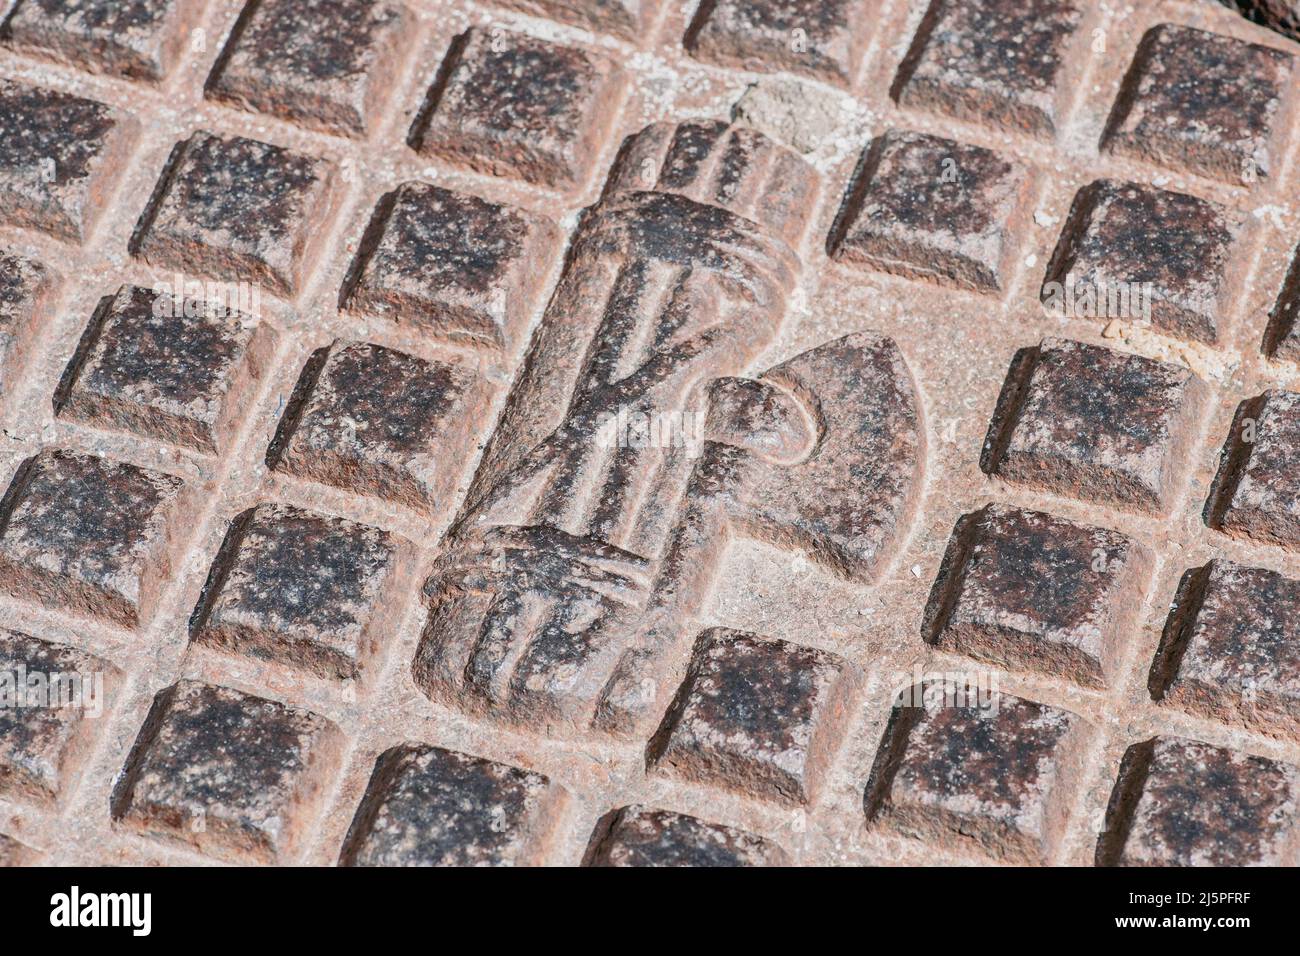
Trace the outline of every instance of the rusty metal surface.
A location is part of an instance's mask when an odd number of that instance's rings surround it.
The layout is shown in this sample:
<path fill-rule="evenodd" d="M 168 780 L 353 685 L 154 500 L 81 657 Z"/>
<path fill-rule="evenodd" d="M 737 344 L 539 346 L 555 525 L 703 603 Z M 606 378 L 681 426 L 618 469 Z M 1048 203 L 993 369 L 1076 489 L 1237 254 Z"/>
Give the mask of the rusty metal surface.
<path fill-rule="evenodd" d="M 1300 370 L 1297 366 L 1296 45 L 1213 2 L 1166 0 L 1128 6 L 1072 0 L 504 0 L 500 3 L 369 0 L 16 0 L 0 38 L 0 864 L 616 865 L 1297 863 L 1300 846 Z M 76 706 L 18 706 L 43 675 L 84 675 Z"/>

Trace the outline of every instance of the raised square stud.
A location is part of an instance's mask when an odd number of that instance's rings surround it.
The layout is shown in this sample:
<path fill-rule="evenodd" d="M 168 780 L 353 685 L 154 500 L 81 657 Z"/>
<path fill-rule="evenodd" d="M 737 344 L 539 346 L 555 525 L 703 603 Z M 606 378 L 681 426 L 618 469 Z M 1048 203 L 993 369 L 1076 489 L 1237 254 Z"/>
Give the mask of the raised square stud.
<path fill-rule="evenodd" d="M 0 79 L 0 220 L 10 225 L 44 232 L 62 240 L 83 242 L 106 201 L 112 182 L 120 176 L 135 126 L 112 107 L 65 93 Z"/>
<path fill-rule="evenodd" d="M 1300 254 L 1293 258 L 1277 300 L 1271 312 L 1263 344 L 1263 353 L 1274 359 L 1300 363 L 1300 323 L 1296 322 L 1300 315 Z"/>
<path fill-rule="evenodd" d="M 538 304 L 550 265 L 562 248 L 559 230 L 545 218 L 470 195 L 415 182 L 404 184 L 380 203 L 358 258 L 359 272 L 345 299 L 349 308 L 380 315 L 448 340 L 509 349 L 518 341 L 533 308 Z"/>
<path fill-rule="evenodd" d="M 1046 863 L 1065 826 L 1070 789 L 1077 781 L 1078 738 L 1084 723 L 1073 713 L 1004 694 L 942 683 L 926 683 L 905 690 L 890 719 L 864 793 L 867 819 L 941 847 L 961 849 L 969 845 L 986 855 L 1020 865 Z"/>
<path fill-rule="evenodd" d="M 1208 389 L 1194 373 L 1179 366 L 1074 341 L 1048 338 L 1036 349 L 1022 350 L 1013 361 L 986 444 L 982 464 L 987 473 L 1061 495 L 1159 514 L 1167 509 L 1177 481 L 1183 476 L 1185 456 Z"/>
<path fill-rule="evenodd" d="M 1234 537 L 1242 537 L 1294 550 L 1300 548 L 1300 393 L 1271 390 L 1240 405 L 1223 452 L 1220 468 L 1205 510 L 1208 525 Z"/>
<path fill-rule="evenodd" d="M 847 707 L 848 664 L 837 656 L 820 650 L 717 627 L 699 636 L 685 680 L 648 751 L 649 765 L 693 781 L 735 788 L 790 804 L 810 804 L 839 741 Z"/>
<path fill-rule="evenodd" d="M 1151 558 L 1143 549 L 1117 532 L 1077 524 L 1047 514 L 991 504 L 959 521 L 930 598 L 923 627 L 925 638 L 943 649 L 963 653 L 1001 667 L 1032 671 L 1094 687 L 1103 686 L 1144 585 Z"/>
<path fill-rule="evenodd" d="M 559 190 L 575 189 L 586 182 L 616 115 L 624 74 L 607 55 L 592 50 L 560 44 L 511 31 L 474 28 L 456 39 L 447 54 L 440 79 L 413 130 L 411 144 L 422 154 L 438 157 L 488 175 L 508 177 Z"/>
<path fill-rule="evenodd" d="M 5 24 L 2 36 L 4 44 L 20 52 L 37 55 L 93 72 L 147 81 L 159 81 L 170 71 L 185 44 L 194 42 L 189 28 L 198 20 L 203 0 L 20 0 Z"/>
<path fill-rule="evenodd" d="M 31 337 L 36 333 L 43 311 L 58 280 L 56 276 L 41 264 L 24 257 L 8 253 L 0 248 L 0 398 L 13 394 L 17 375 L 22 369 Z"/>
<path fill-rule="evenodd" d="M 704 821 L 692 816 L 641 806 L 627 806 L 613 812 L 604 819 L 594 835 L 584 861 L 585 866 L 612 867 L 708 867 L 781 866 L 789 864 L 785 852 L 772 843 L 744 830 Z"/>
<path fill-rule="evenodd" d="M 398 541 L 388 533 L 350 521 L 280 505 L 261 505 L 236 517 L 218 554 L 190 629 L 194 640 L 304 669 L 327 678 L 354 679 L 376 649 L 392 619 L 384 600 L 396 572 Z"/>
<path fill-rule="evenodd" d="M 1293 80 L 1294 56 L 1280 50 L 1179 25 L 1160 24 L 1145 34 L 1122 86 L 1102 142 L 1111 152 L 1234 184 L 1249 185 L 1274 174 L 1282 146 L 1276 141 L 1284 127 Z"/>
<path fill-rule="evenodd" d="M 1128 183 L 1100 180 L 1080 191 L 1047 272 L 1041 298 L 1050 312 L 1066 317 L 1114 319 L 1148 322 L 1153 328 L 1179 338 L 1215 344 L 1233 297 L 1229 279 L 1230 255 L 1240 231 L 1241 221 L 1221 205 L 1184 194 Z"/>
<path fill-rule="evenodd" d="M 425 511 L 442 504 L 465 467 L 466 444 L 483 399 L 475 373 L 466 366 L 429 361 L 371 344 L 339 342 L 314 354 L 301 375 L 266 460 L 275 470 L 363 494 L 372 495 Z"/>
<path fill-rule="evenodd" d="M 1062 82 L 1067 52 L 1083 16 L 1079 7 L 1065 0 L 933 0 L 894 82 L 894 97 L 904 106 L 922 108 L 1011 131 L 1052 136 L 1055 132 L 1067 87 Z"/>
<path fill-rule="evenodd" d="M 844 87 L 852 83 L 868 39 L 866 12 L 869 6 L 861 0 L 703 0 L 685 37 L 685 46 L 696 58 L 723 66 L 759 72 L 790 71 Z"/>
<path fill-rule="evenodd" d="M 203 853 L 241 863 L 289 862 L 298 850 L 339 759 L 343 737 L 335 725 L 320 715 L 224 687 L 184 679 L 157 695 L 113 795 L 112 818 L 120 827 L 188 845 Z"/>
<path fill-rule="evenodd" d="M 96 723 L 108 709 L 107 695 L 115 691 L 119 672 L 111 665 L 85 652 L 0 627 L 0 793 L 14 799 L 52 806 L 67 791 L 96 735 Z"/>
<path fill-rule="evenodd" d="M 540 774 L 431 746 L 405 745 L 389 750 L 378 759 L 367 793 L 355 815 L 340 861 L 349 866 L 523 866 L 539 864 L 568 795 Z"/>
<path fill-rule="evenodd" d="M 362 136 L 369 132 L 402 60 L 404 38 L 409 32 L 409 18 L 401 4 L 366 0 L 253 0 L 247 6 L 206 88 L 209 97 L 324 131 L 349 136 Z"/>
<path fill-rule="evenodd" d="M 1218 558 L 1206 566 L 1187 572 L 1176 597 L 1149 683 L 1154 697 L 1212 719 L 1275 735 L 1300 738 L 1300 582 L 1267 569 L 1247 567 Z"/>
<path fill-rule="evenodd" d="M 224 138 L 202 130 L 177 147 L 154 199 L 137 228 L 132 250 L 151 264 L 203 276 L 253 283 L 281 296 L 291 296 L 298 291 L 311 239 L 320 235 L 330 206 L 332 167 L 324 160 L 242 137 Z"/>
<path fill-rule="evenodd" d="M 1027 190 L 1029 172 L 1022 165 L 983 148 L 918 133 L 892 131 L 877 139 L 869 149 L 863 167 L 841 214 L 841 224 L 832 243 L 832 256 L 838 261 L 979 292 L 997 292 L 1003 288 L 1012 251 L 1011 244 Z"/>
<path fill-rule="evenodd" d="M 1158 737 L 1128 748 L 1107 811 L 1105 831 L 1098 842 L 1096 858 L 1098 865 L 1145 866 L 1261 866 L 1294 864 L 1294 834 L 1300 769 L 1284 763 L 1196 741 L 1173 737 Z"/>
<path fill-rule="evenodd" d="M 211 454 L 224 447 L 244 415 L 259 379 L 270 362 L 275 336 L 254 317 L 231 310 L 221 302 L 202 302 L 133 286 L 123 286 L 116 295 L 103 301 L 91 320 L 60 387 L 56 400 L 59 416 L 130 431 Z"/>
<path fill-rule="evenodd" d="M 182 479 L 127 464 L 67 451 L 46 451 L 22 464 L 0 506 L 0 588 L 39 603 L 105 619 L 132 628 L 147 615 L 168 572 L 167 533 Z"/>

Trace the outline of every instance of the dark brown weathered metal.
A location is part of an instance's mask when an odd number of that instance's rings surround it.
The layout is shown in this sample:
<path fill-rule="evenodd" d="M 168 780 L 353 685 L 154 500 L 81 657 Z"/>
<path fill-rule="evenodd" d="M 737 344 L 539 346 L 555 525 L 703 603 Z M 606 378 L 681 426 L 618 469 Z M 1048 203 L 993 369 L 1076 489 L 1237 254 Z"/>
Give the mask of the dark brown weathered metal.
<path fill-rule="evenodd" d="M 0 30 L 0 705 L 20 672 L 76 705 L 0 706 L 0 864 L 621 865 L 941 864 L 1272 864 L 1297 862 L 1300 792 L 1300 431 L 1296 45 L 1219 4 L 1188 0 L 1128 7 L 1080 0 L 599 0 L 254 0 L 18 0 Z M 1241 4 L 1270 27 L 1295 30 L 1285 5 Z"/>

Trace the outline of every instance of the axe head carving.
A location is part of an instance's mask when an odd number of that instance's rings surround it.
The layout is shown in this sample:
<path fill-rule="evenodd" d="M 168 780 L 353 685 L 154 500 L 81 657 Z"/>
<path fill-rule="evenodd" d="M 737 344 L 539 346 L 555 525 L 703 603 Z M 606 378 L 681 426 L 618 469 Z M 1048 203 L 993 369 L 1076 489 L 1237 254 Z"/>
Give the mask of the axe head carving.
<path fill-rule="evenodd" d="M 747 478 L 745 493 L 732 498 L 731 517 L 748 535 L 801 551 L 846 578 L 872 581 L 891 545 L 912 515 L 924 456 L 924 429 L 913 380 L 900 351 L 891 339 L 865 331 L 831 341 L 774 367 L 746 392 L 753 404 L 731 411 L 732 422 L 754 420 L 744 428 L 758 464 Z M 763 451 L 797 419 L 791 403 L 772 398 L 778 389 L 799 400 L 804 421 L 811 423 L 810 451 L 796 461 Z M 734 406 L 740 390 L 723 390 Z"/>

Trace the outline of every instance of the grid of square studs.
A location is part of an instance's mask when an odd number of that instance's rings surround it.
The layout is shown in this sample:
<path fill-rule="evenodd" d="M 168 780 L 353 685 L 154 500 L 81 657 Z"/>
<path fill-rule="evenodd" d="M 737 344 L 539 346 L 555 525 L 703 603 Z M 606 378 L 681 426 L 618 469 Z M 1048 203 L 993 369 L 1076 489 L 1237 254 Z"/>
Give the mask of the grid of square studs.
<path fill-rule="evenodd" d="M 358 163 L 364 163 L 369 160 L 373 160 L 374 154 L 364 143 L 359 146 L 342 147 L 339 152 Z M 188 60 L 194 60 L 198 54 L 192 48 L 187 52 L 182 52 L 178 59 L 182 66 L 170 65 L 166 66 L 165 73 L 171 75 L 181 75 L 183 65 Z M 864 90 L 861 87 L 861 80 L 863 73 L 860 65 L 859 67 L 854 88 L 863 93 L 863 98 L 879 103 L 883 100 L 878 90 Z M 676 36 L 660 35 L 659 40 L 660 46 L 664 46 L 673 47 L 680 43 L 680 39 Z M 1200 454 L 1208 454 L 1213 450 L 1213 446 L 1222 436 L 1212 436 L 1199 451 Z M 901 125 L 906 125 L 908 120 L 917 120 L 917 118 L 908 114 L 901 116 L 894 114 L 894 119 Z M 880 57 L 880 49 L 889 46 L 882 39 L 878 41 L 878 46 L 874 47 L 876 57 Z M 337 144 L 325 139 L 316 139 L 310 141 L 314 143 L 320 143 L 323 147 L 327 142 L 329 147 L 337 147 Z M 239 125 L 237 121 L 230 120 L 231 131 L 237 131 L 245 128 Z M 133 77 L 133 82 L 138 82 L 143 84 L 148 82 L 148 77 L 141 78 Z M 319 298 L 327 300 L 330 298 L 328 294 L 321 294 Z M 901 23 L 904 18 L 898 17 L 895 21 Z M 868 58 L 863 66 L 870 64 L 871 60 Z M 68 75 L 75 75 L 70 67 Z M 901 7 L 901 0 L 896 3 L 896 7 Z M 68 271 L 75 274 L 75 267 Z M 379 136 L 375 133 L 372 142 Z M 72 431 L 73 436 L 77 436 L 78 432 Z M 390 186 L 395 186 L 399 183 L 393 182 Z M 617 30 L 611 30 L 610 33 L 617 33 Z M 99 66 L 97 65 L 92 68 L 98 70 Z M 105 99 L 113 99 L 109 96 L 105 96 Z M 882 18 L 880 22 L 888 22 Z M 281 369 L 281 375 L 283 375 L 283 369 Z M 134 75 L 127 72 L 127 75 Z M 851 77 L 849 82 L 853 82 Z M 390 127 L 390 129 L 395 129 L 395 127 Z M 979 125 L 977 121 L 975 125 Z"/>

